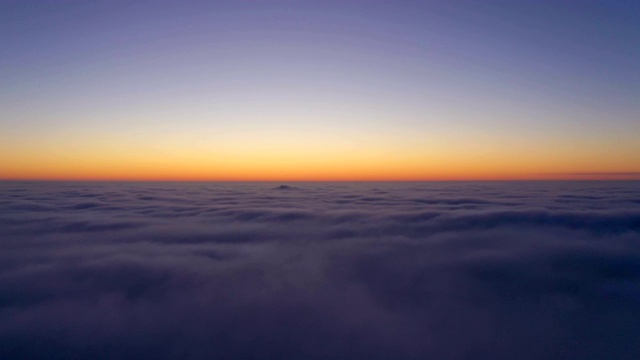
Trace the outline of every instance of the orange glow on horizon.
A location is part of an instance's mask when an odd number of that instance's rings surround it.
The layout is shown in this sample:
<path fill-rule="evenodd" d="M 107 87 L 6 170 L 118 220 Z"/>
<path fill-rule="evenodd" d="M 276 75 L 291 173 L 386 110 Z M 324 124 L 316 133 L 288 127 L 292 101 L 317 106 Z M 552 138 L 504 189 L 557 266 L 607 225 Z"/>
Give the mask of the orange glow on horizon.
<path fill-rule="evenodd" d="M 396 164 L 366 162 L 354 163 L 336 161 L 323 163 L 293 164 L 246 163 L 233 165 L 212 161 L 200 164 L 192 162 L 160 162 L 113 161 L 109 162 L 71 162 L 59 164 L 36 162 L 26 165 L 0 168 L 0 180 L 113 181 L 459 181 L 546 180 L 640 180 L 640 172 L 608 171 L 590 171 L 584 168 L 573 171 L 561 172 L 561 168 L 555 167 L 550 168 L 525 166 L 504 168 L 488 163 L 465 163 L 446 166 L 442 164 L 420 164 L 408 162 Z"/>
<path fill-rule="evenodd" d="M 572 144 L 564 142 L 550 143 L 541 149 L 534 141 L 495 138 L 481 139 L 460 136 L 455 142 L 436 137 L 426 139 L 415 136 L 394 137 L 390 134 L 384 137 L 340 136 L 334 134 L 282 133 L 228 135 L 212 139 L 195 135 L 171 136 L 165 134 L 160 138 L 137 137 L 129 142 L 119 137 L 50 136 L 46 134 L 38 141 L 32 139 L 28 142 L 8 138 L 0 147 L 0 180 L 96 180 L 119 181 L 460 181 L 483 180 L 620 180 L 640 179 L 640 168 L 637 161 L 638 145 L 636 141 L 622 142 L 616 147 L 603 148 L 587 143 Z"/>

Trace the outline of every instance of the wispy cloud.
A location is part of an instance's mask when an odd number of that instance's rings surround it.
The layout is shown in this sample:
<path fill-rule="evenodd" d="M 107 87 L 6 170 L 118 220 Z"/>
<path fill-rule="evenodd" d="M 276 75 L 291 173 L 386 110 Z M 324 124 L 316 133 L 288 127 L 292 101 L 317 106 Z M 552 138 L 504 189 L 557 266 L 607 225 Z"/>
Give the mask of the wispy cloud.
<path fill-rule="evenodd" d="M 579 172 L 575 173 L 569 173 L 566 175 L 583 176 L 610 176 L 631 177 L 640 176 L 640 172 Z"/>

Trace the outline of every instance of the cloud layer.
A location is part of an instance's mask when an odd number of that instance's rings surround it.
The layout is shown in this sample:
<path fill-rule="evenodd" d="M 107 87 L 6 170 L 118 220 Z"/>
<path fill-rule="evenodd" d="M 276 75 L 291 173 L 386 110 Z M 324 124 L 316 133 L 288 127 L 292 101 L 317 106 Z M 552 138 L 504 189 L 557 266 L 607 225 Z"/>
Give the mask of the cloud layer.
<path fill-rule="evenodd" d="M 640 345 L 640 182 L 429 183 L 306 183 L 284 185 L 264 183 L 30 183 L 0 182 L 0 358 L 13 359 L 588 359 L 636 359 Z"/>

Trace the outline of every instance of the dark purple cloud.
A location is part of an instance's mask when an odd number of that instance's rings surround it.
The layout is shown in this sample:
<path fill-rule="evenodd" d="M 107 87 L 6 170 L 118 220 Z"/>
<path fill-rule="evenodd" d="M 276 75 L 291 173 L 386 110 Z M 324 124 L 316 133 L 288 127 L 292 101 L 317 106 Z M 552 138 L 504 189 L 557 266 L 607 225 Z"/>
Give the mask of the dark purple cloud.
<path fill-rule="evenodd" d="M 32 183 L 0 182 L 0 359 L 578 359 L 635 359 L 640 350 L 640 182 L 412 183 L 299 183 L 294 186 L 263 183 Z"/>

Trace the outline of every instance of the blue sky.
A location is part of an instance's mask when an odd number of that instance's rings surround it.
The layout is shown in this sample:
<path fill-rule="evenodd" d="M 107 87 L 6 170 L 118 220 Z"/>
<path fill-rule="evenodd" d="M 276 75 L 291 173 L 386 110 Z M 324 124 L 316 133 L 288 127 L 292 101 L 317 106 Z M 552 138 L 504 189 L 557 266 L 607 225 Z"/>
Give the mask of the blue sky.
<path fill-rule="evenodd" d="M 47 165 L 52 171 L 81 164 L 80 152 L 95 157 L 114 152 L 107 144 L 122 143 L 129 153 L 146 154 L 140 161 L 161 157 L 158 147 L 187 158 L 194 164 L 225 153 L 243 167 L 241 151 L 270 153 L 273 144 L 319 139 L 328 147 L 364 155 L 352 161 L 366 163 L 378 149 L 385 154 L 376 174 L 393 173 L 391 163 L 422 167 L 413 177 L 454 176 L 437 162 L 465 164 L 470 153 L 480 153 L 492 167 L 468 175 L 479 177 L 489 174 L 522 176 L 528 162 L 535 172 L 640 172 L 640 161 L 632 159 L 640 150 L 634 135 L 640 133 L 640 46 L 640 7 L 636 1 L 396 1 L 259 1 L 187 2 L 61 1 L 28 2 L 4 1 L 0 13 L 2 46 L 0 59 L 1 95 L 0 155 L 20 159 L 20 163 L 0 169 L 2 177 L 33 174 L 25 164 Z M 320 153 L 324 150 L 302 147 L 293 142 L 260 161 L 279 163 L 287 153 Z M 339 154 L 327 153 L 325 161 L 309 155 L 322 168 Z M 232 148 L 214 144 L 233 143 Z M 126 173 L 126 167 L 112 171 Z"/>

